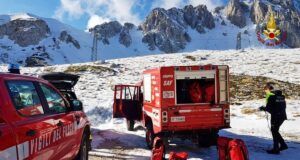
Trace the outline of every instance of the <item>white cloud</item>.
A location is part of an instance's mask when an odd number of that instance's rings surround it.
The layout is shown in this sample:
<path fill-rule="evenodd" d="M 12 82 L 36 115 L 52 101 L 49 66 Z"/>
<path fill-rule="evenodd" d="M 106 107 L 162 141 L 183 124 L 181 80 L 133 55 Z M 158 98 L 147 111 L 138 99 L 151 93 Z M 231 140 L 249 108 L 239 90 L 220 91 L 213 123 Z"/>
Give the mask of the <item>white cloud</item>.
<path fill-rule="evenodd" d="M 58 19 L 62 19 L 63 16 L 66 12 L 70 17 L 79 18 L 84 12 L 84 11 L 82 7 L 81 6 L 81 0 L 61 0 L 61 5 L 55 12 L 55 17 L 60 18 Z"/>
<path fill-rule="evenodd" d="M 138 14 L 133 12 L 132 9 L 134 6 L 137 0 L 60 0 L 61 4 L 59 8 L 55 11 L 55 18 L 62 19 L 66 16 L 69 18 L 75 18 L 75 19 L 86 14 L 90 17 L 88 22 L 87 27 L 93 26 L 109 20 L 116 20 L 120 22 L 120 23 L 129 22 L 136 24 L 137 24 L 141 21 L 138 16 Z"/>
<path fill-rule="evenodd" d="M 173 7 L 182 7 L 184 5 L 184 1 L 182 0 L 157 0 L 153 3 L 152 8 L 160 7 L 161 8 L 169 9 Z"/>
<path fill-rule="evenodd" d="M 106 23 L 104 22 L 109 22 L 110 20 L 111 19 L 101 17 L 101 16 L 96 15 L 92 15 L 88 21 L 87 28 L 92 28 L 99 24 Z"/>
<path fill-rule="evenodd" d="M 108 8 L 108 11 L 109 15 L 108 15 L 111 19 L 116 18 L 119 22 L 123 23 L 125 22 L 129 22 L 137 24 L 141 21 L 140 20 L 138 17 L 138 14 L 134 14 L 132 11 L 132 9 L 135 4 L 135 0 L 111 0 L 111 2 Z"/>

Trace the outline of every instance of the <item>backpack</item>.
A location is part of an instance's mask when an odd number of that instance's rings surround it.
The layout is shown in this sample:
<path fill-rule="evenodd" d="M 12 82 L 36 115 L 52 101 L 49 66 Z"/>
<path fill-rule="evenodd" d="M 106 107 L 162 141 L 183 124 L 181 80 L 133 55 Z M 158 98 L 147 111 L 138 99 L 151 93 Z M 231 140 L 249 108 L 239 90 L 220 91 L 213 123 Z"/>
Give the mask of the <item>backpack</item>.
<path fill-rule="evenodd" d="M 249 160 L 249 157 L 247 148 L 243 140 L 239 139 L 235 139 L 224 137 L 219 137 L 217 141 L 217 147 L 219 156 L 219 160 Z"/>

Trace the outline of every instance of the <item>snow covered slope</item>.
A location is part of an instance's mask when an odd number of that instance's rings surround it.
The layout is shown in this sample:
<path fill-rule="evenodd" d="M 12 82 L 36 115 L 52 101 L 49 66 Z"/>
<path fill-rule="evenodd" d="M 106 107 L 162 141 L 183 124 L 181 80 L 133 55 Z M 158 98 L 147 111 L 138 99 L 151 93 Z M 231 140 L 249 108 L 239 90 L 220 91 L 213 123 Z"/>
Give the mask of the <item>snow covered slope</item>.
<path fill-rule="evenodd" d="M 110 60 L 103 64 L 97 63 L 88 63 L 68 65 L 57 65 L 49 67 L 22 68 L 22 72 L 35 75 L 46 72 L 62 71 L 71 72 L 82 75 L 75 89 L 83 103 L 86 112 L 93 125 L 93 132 L 94 138 L 92 155 L 94 159 L 101 158 L 114 159 L 149 159 L 150 152 L 146 147 L 144 140 L 144 131 L 141 126 L 136 126 L 136 131 L 132 132 L 126 131 L 124 120 L 120 119 L 112 120 L 112 108 L 113 94 L 112 87 L 116 84 L 134 84 L 140 81 L 142 77 L 141 73 L 146 69 L 162 66 L 179 65 L 229 64 L 231 74 L 238 75 L 262 76 L 284 81 L 300 85 L 300 49 L 286 49 L 282 50 L 270 49 L 265 50 L 249 49 L 242 51 L 229 50 L 227 51 L 217 51 L 203 50 L 187 53 L 158 55 L 130 58 Z M 300 155 L 299 151 L 300 147 L 300 128 L 298 127 L 300 122 L 300 96 L 297 98 L 288 100 L 287 110 L 289 120 L 283 124 L 281 131 L 288 142 L 290 149 L 284 152 L 279 156 L 266 155 L 264 149 L 271 147 L 272 142 L 266 119 L 265 114 L 255 110 L 266 102 L 261 99 L 249 99 L 246 101 L 242 101 L 231 106 L 231 129 L 223 130 L 220 134 L 226 136 L 245 139 L 250 152 L 251 160 L 259 160 L 272 159 L 279 160 L 283 159 L 292 160 L 297 160 Z M 207 149 L 200 149 L 190 142 L 186 141 L 175 140 L 167 151 L 187 151 L 190 155 L 190 159 L 202 159 L 204 160 L 217 159 L 217 151 L 215 147 L 211 147 Z M 5 70 L 5 66 L 1 66 L 0 69 Z M 299 95 L 299 91 L 295 91 L 295 95 Z"/>
<path fill-rule="evenodd" d="M 80 62 L 89 62 L 91 55 L 91 37 L 88 33 L 76 29 L 51 18 L 44 18 L 25 13 L 9 15 L 0 15 L 0 63 L 19 63 L 26 66 L 35 66 L 51 64 L 77 63 Z"/>

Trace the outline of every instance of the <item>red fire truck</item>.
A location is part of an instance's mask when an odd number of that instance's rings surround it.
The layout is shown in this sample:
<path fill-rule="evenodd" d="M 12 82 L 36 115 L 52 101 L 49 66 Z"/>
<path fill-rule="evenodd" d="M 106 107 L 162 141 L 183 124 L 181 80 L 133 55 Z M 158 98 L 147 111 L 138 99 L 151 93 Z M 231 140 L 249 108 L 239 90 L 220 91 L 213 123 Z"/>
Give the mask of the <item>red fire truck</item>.
<path fill-rule="evenodd" d="M 134 122 L 140 121 L 146 129 L 146 143 L 150 149 L 153 144 L 154 136 L 160 136 L 166 139 L 174 137 L 188 138 L 198 142 L 199 146 L 209 146 L 216 143 L 219 129 L 230 128 L 229 89 L 229 67 L 222 65 L 204 65 L 202 66 L 181 66 L 161 67 L 144 71 L 142 84 L 138 85 L 116 85 L 115 89 L 113 109 L 113 118 L 126 118 L 128 130 L 133 130 Z"/>
<path fill-rule="evenodd" d="M 41 159 L 46 160 L 73 159 L 84 160 L 88 159 L 88 153 L 91 141 L 90 136 L 90 123 L 83 111 L 82 104 L 76 97 L 72 89 L 79 77 L 74 75 L 59 73 L 44 75 L 41 77 L 50 81 L 48 81 L 38 78 L 21 75 L 0 73 L 0 160 L 6 160 Z M 61 86 L 58 88 L 53 86 Z"/>

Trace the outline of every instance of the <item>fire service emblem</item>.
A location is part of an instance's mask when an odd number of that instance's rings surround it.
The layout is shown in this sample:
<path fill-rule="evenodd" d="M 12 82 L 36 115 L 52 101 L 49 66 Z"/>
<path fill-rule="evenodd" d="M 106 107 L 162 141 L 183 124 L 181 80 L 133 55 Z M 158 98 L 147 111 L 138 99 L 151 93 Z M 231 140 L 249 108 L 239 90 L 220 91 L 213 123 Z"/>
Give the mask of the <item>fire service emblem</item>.
<path fill-rule="evenodd" d="M 276 46 L 281 44 L 286 40 L 287 36 L 287 32 L 283 31 L 277 26 L 275 18 L 273 12 L 271 12 L 267 23 L 261 25 L 261 26 L 257 32 L 258 41 L 259 41 L 263 44 L 267 45 L 268 46 Z"/>

